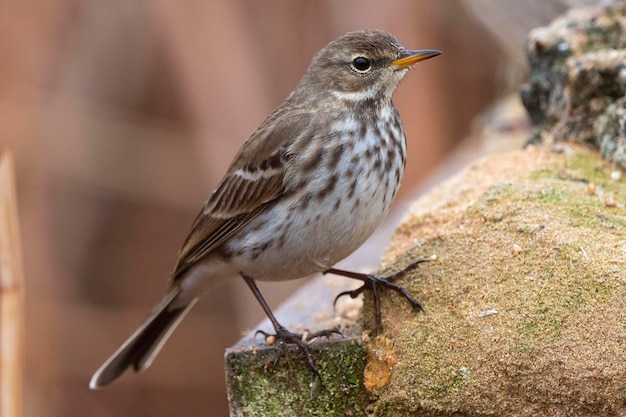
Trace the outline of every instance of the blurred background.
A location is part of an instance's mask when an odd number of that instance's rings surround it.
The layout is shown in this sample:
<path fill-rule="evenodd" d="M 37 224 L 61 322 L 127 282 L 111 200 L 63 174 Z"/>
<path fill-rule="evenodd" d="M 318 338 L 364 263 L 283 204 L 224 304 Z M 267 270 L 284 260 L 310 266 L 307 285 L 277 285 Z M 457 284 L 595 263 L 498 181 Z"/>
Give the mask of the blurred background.
<path fill-rule="evenodd" d="M 135 328 L 164 293 L 176 254 L 203 201 L 207 198 L 242 143 L 295 86 L 314 53 L 336 37 L 353 29 L 374 28 L 389 30 L 409 49 L 437 48 L 445 55 L 418 65 L 403 81 L 394 98 L 405 125 L 409 150 L 406 175 L 395 211 L 386 226 L 343 266 L 359 269 L 375 267 L 407 202 L 481 152 L 481 143 L 472 137 L 478 118 L 499 98 L 515 90 L 524 73 L 523 43 L 529 28 L 543 25 L 567 7 L 566 1 L 550 0 L 521 2 L 493 0 L 410 1 L 181 0 L 177 1 L 0 0 L 0 149 L 12 149 L 16 159 L 26 284 L 26 335 L 25 416 L 227 416 L 222 352 L 264 316 L 244 284 L 236 281 L 203 299 L 186 319 L 150 369 L 140 376 L 129 373 L 104 391 L 88 391 L 88 380 L 100 365 Z M 261 285 L 267 299 L 274 308 L 302 282 Z"/>

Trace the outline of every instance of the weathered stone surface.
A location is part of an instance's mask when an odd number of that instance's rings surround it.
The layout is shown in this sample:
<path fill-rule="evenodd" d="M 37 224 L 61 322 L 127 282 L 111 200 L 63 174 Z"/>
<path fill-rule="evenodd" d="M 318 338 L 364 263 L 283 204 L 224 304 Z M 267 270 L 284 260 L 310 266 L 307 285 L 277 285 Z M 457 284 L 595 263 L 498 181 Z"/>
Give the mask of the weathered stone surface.
<path fill-rule="evenodd" d="M 303 287 L 275 312 L 278 320 L 293 332 L 308 333 L 335 327 L 343 332 L 343 338 L 335 337 L 330 341 L 310 341 L 311 352 L 321 376 L 321 383 L 307 366 L 303 354 L 294 346 L 287 346 L 275 367 L 271 366 L 277 358 L 277 349 L 267 344 L 262 336 L 255 334 L 257 330 L 273 333 L 269 320 L 265 320 L 227 351 L 225 357 L 226 378 L 231 417 L 276 416 L 365 416 L 370 397 L 363 384 L 366 354 L 361 343 L 361 326 L 358 319 L 361 308 L 360 299 L 353 300 L 348 297 L 341 298 L 333 309 L 333 298 L 340 292 L 353 287 L 355 283 L 340 277 L 326 276 L 314 280 Z"/>
<path fill-rule="evenodd" d="M 617 118 L 611 116 L 611 110 L 626 94 L 626 5 L 622 0 L 578 9 L 571 10 L 546 27 L 535 29 L 530 33 L 527 45 L 527 54 L 530 66 L 529 81 L 522 87 L 522 98 L 534 125 L 533 142 L 546 141 L 552 142 L 573 140 L 602 147 L 604 157 L 625 160 L 623 152 L 624 145 L 617 143 L 625 139 L 618 134 Z M 623 163 L 618 162 L 622 168 L 626 168 Z"/>
<path fill-rule="evenodd" d="M 241 351 L 230 350 L 226 356 L 226 374 L 228 385 L 231 416 L 243 417 L 288 416 L 365 416 L 369 397 L 363 386 L 363 373 L 365 365 L 365 353 L 359 339 L 346 339 L 339 341 L 313 344 L 311 348 L 321 375 L 323 385 L 318 381 L 307 367 L 301 352 L 290 346 L 274 370 L 265 368 L 276 359 L 276 350 L 266 345 L 253 351 Z"/>
<path fill-rule="evenodd" d="M 599 117 L 596 123 L 597 134 L 600 145 L 600 151 L 604 158 L 613 158 L 616 163 L 622 168 L 626 167 L 626 97 L 623 97 L 616 102 L 609 105 L 603 115 Z"/>
<path fill-rule="evenodd" d="M 626 195 L 626 184 L 614 174 L 614 166 L 602 161 L 598 153 L 576 145 L 560 147 L 558 153 L 545 146 L 491 156 L 474 164 L 415 203 L 396 235 L 386 258 L 396 260 L 394 269 L 417 258 L 435 254 L 439 259 L 422 265 L 403 282 L 423 304 L 428 314 L 416 315 L 394 294 L 385 293 L 383 308 L 384 346 L 391 346 L 395 363 L 388 384 L 374 389 L 373 416 L 519 416 L 626 415 Z M 366 297 L 364 321 L 371 317 L 371 301 Z M 372 338 L 367 350 L 374 351 L 380 338 Z M 365 321 L 365 329 L 372 329 L 373 323 Z"/>

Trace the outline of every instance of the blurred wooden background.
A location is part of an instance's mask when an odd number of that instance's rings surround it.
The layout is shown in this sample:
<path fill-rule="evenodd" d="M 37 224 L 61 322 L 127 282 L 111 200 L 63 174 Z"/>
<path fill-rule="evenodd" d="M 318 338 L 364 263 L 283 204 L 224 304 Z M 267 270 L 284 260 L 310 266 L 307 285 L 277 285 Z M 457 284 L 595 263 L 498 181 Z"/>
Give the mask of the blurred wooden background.
<path fill-rule="evenodd" d="M 111 354 L 162 296 L 178 249 L 200 207 L 245 139 L 294 87 L 314 53 L 339 34 L 358 28 L 380 28 L 392 32 L 408 48 L 438 48 L 445 55 L 420 65 L 404 80 L 394 99 L 404 121 L 409 141 L 408 167 L 400 198 L 406 198 L 452 149 L 470 133 L 473 118 L 486 108 L 510 80 L 505 63 L 520 62 L 521 38 L 507 46 L 509 23 L 494 29 L 491 24 L 500 22 L 494 9 L 507 14 L 499 2 L 480 0 L 468 7 L 463 1 L 394 1 L 188 0 L 174 1 L 2 0 L 0 4 L 0 148 L 11 148 L 16 158 L 27 288 L 25 416 L 114 416 L 227 415 L 222 351 L 264 316 L 246 288 L 238 281 L 205 298 L 187 318 L 150 369 L 141 376 L 129 374 L 107 389 L 93 393 L 86 388 L 92 372 Z M 300 283 L 264 284 L 266 297 L 274 307 Z M 536 20 L 512 19 L 524 29 L 546 20 L 563 7 L 559 1 L 551 1 L 557 6 Z M 387 242 L 383 240 L 372 243 L 363 257 L 375 265 Z"/>

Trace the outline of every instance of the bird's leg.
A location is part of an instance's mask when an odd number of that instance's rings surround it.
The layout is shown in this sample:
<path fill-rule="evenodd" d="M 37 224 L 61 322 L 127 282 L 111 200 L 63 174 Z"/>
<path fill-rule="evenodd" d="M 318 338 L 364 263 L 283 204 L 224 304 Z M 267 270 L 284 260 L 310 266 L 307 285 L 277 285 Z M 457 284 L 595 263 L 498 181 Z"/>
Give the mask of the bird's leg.
<path fill-rule="evenodd" d="M 377 329 L 381 323 L 380 301 L 378 291 L 378 287 L 382 287 L 390 289 L 396 292 L 406 299 L 413 308 L 425 312 L 420 303 L 409 294 L 404 287 L 393 283 L 407 273 L 414 269 L 420 264 L 429 261 L 428 259 L 420 259 L 410 264 L 398 272 L 386 277 L 370 274 L 358 273 L 331 268 L 324 272 L 324 274 L 329 273 L 363 281 L 364 283 L 362 286 L 354 290 L 341 292 L 335 299 L 335 304 L 337 299 L 348 294 L 351 298 L 355 298 L 366 290 L 371 290 L 373 295 L 375 311 L 375 324 Z"/>
<path fill-rule="evenodd" d="M 310 351 L 307 340 L 309 341 L 321 337 L 329 337 L 334 334 L 342 335 L 338 330 L 332 329 L 319 331 L 305 336 L 290 331 L 285 327 L 279 323 L 265 300 L 253 279 L 245 274 L 240 274 L 252 292 L 266 314 L 273 326 L 276 333 L 272 335 L 259 329 L 256 333 L 264 335 L 266 342 L 271 336 L 275 339 L 274 343 L 278 343 L 277 348 L 278 352 L 272 366 L 275 367 L 283 353 L 284 348 L 287 343 L 295 344 L 305 356 L 307 364 L 313 373 L 321 380 L 321 376 Z"/>

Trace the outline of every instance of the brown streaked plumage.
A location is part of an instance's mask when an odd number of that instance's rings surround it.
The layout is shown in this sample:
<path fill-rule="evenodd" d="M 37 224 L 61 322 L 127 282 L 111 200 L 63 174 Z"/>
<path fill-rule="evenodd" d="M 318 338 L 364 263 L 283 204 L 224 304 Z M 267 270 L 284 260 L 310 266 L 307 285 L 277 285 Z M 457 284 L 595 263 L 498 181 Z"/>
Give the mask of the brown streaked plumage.
<path fill-rule="evenodd" d="M 404 49 L 392 35 L 382 31 L 370 30 L 349 33 L 336 39 L 316 54 L 295 90 L 246 141 L 196 219 L 180 251 L 173 270 L 170 292 L 131 336 L 95 373 L 90 383 L 93 390 L 113 381 L 130 366 L 138 372 L 148 367 L 173 330 L 200 297 L 224 281 L 241 275 L 274 325 L 278 342 L 296 344 L 305 354 L 309 366 L 317 373 L 315 365 L 301 336 L 290 332 L 278 323 L 255 285 L 254 280 L 278 280 L 299 278 L 315 272 L 329 272 L 364 281 L 363 288 L 348 294 L 355 296 L 364 290 L 383 286 L 401 293 L 414 308 L 422 308 L 403 288 L 392 283 L 396 276 L 389 279 L 333 269 L 333 265 L 360 246 L 386 216 L 401 179 L 405 162 L 406 146 L 403 128 L 391 97 L 398 83 L 414 63 L 441 54 L 433 50 L 411 51 Z M 320 332 L 309 337 L 330 335 L 333 330 Z M 381 321 L 376 295 L 376 320 Z"/>

